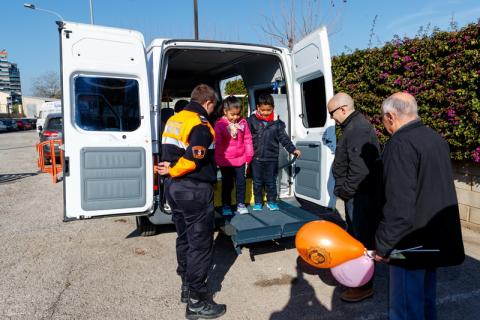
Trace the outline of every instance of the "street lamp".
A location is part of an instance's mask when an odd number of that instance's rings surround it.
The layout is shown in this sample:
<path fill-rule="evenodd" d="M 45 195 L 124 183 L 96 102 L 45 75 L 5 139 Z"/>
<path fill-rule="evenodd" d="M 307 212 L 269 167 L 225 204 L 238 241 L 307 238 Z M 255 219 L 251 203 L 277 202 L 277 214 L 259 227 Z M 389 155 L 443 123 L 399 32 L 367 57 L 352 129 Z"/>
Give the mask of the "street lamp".
<path fill-rule="evenodd" d="M 29 9 L 41 11 L 48 12 L 46 13 L 52 14 L 58 17 L 63 24 L 63 22 L 64 20 L 62 16 L 56 12 L 54 11 L 49 10 L 36 7 L 34 4 L 25 3 L 27 4 L 24 4 L 24 7 Z"/>
<path fill-rule="evenodd" d="M 91 0 L 89 1 L 90 5 L 90 16 L 91 24 L 94 24 L 93 6 L 93 5 L 92 1 L 94 0 Z"/>
<path fill-rule="evenodd" d="M 198 5 L 197 0 L 194 0 L 194 24 L 195 40 L 197 40 L 199 39 L 198 32 Z"/>

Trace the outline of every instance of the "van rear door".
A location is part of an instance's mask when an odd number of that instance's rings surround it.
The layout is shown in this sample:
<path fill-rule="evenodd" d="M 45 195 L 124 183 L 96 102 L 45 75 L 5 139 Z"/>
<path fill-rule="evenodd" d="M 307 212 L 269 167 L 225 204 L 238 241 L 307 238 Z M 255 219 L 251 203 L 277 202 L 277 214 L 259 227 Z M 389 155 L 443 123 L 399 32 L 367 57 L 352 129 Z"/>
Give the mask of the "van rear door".
<path fill-rule="evenodd" d="M 294 93 L 294 118 L 296 135 L 295 139 L 297 148 L 301 150 L 302 156 L 296 161 L 295 186 L 295 195 L 299 198 L 304 199 L 322 206 L 331 208 L 335 207 L 335 198 L 333 194 L 334 183 L 331 171 L 333 161 L 336 142 L 334 121 L 329 117 L 327 109 L 327 102 L 333 95 L 333 88 L 329 47 L 326 28 L 322 27 L 312 33 L 293 46 L 292 54 L 293 58 L 292 68 Z"/>
<path fill-rule="evenodd" d="M 153 172 L 150 118 L 150 101 L 145 48 L 143 36 L 135 31 L 66 22 L 60 29 L 63 113 L 64 121 L 64 220 L 69 220 L 116 215 L 149 212 L 153 206 Z"/>

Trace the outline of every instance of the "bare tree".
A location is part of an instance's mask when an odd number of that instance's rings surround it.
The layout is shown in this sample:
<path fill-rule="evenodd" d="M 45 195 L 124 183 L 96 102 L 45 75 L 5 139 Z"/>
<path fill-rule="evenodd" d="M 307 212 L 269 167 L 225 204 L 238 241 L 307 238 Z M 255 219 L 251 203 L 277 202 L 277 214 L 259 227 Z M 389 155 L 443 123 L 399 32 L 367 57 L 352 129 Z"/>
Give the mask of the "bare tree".
<path fill-rule="evenodd" d="M 321 0 L 304 0 L 300 1 L 292 0 L 281 0 L 275 3 L 275 7 L 272 6 L 271 16 L 263 15 L 264 24 L 260 26 L 264 34 L 271 38 L 275 42 L 285 46 L 291 49 L 295 43 L 313 31 L 321 25 L 326 25 L 330 35 L 338 32 L 342 13 L 348 0 L 333 0 L 323 1 L 323 7 Z"/>
<path fill-rule="evenodd" d="M 32 86 L 32 91 L 35 96 L 51 98 L 61 98 L 61 92 L 60 79 L 58 73 L 54 72 L 55 71 L 51 71 L 45 73 L 39 77 L 35 78 Z"/>

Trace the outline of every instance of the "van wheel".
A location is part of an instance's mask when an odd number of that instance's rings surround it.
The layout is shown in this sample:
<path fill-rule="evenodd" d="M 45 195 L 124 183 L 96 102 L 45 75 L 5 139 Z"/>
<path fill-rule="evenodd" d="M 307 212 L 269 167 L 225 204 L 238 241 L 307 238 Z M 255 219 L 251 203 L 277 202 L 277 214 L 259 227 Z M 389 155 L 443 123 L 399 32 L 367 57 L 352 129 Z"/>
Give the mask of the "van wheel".
<path fill-rule="evenodd" d="M 151 223 L 147 216 L 136 216 L 136 223 L 137 229 L 141 236 L 152 236 L 156 234 L 156 232 L 157 226 Z"/>

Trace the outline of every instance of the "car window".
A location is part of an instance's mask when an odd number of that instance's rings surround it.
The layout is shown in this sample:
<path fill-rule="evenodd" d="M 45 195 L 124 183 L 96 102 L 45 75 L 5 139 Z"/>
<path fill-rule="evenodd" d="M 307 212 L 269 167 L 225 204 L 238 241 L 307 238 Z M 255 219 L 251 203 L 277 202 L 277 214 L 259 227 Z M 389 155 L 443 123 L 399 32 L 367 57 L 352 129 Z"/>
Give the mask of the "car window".
<path fill-rule="evenodd" d="M 62 130 L 63 126 L 63 120 L 60 116 L 59 118 L 51 118 L 47 124 L 46 127 L 46 129 L 55 130 Z"/>

